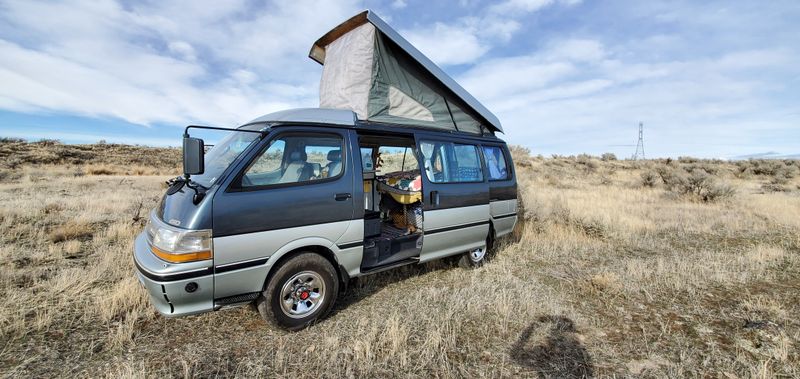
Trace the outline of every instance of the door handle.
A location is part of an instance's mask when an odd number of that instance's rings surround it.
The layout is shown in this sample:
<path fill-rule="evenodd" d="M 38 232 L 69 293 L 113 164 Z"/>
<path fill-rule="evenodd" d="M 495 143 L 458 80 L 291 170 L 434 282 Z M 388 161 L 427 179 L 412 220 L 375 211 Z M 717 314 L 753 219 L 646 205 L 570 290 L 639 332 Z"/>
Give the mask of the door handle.
<path fill-rule="evenodd" d="M 338 193 L 340 194 L 336 194 L 334 198 L 335 198 L 336 201 L 344 201 L 351 198 L 353 196 L 349 193 Z"/>
<path fill-rule="evenodd" d="M 439 192 L 437 191 L 431 191 L 430 194 L 430 201 L 431 205 L 436 206 L 440 205 L 439 204 Z"/>

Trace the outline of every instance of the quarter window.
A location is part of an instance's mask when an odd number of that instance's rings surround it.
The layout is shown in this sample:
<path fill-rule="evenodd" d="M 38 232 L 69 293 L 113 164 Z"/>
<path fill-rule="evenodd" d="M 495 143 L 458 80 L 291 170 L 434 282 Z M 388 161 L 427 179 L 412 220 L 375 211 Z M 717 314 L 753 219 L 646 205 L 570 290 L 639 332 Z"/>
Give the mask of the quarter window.
<path fill-rule="evenodd" d="M 486 164 L 487 166 L 489 178 L 491 181 L 498 180 L 504 180 L 509 179 L 510 176 L 508 170 L 505 157 L 503 151 L 500 147 L 490 146 L 483 146 L 483 150 Z"/>
<path fill-rule="evenodd" d="M 431 182 L 438 183 L 483 182 L 483 174 L 479 157 L 477 147 L 473 145 L 461 144 L 446 142 L 430 142 L 424 141 L 420 145 L 424 159 L 424 164 L 427 177 Z"/>
<path fill-rule="evenodd" d="M 343 140 L 340 135 L 293 135 L 280 136 L 271 141 L 268 148 L 264 150 L 247 170 L 242 179 L 242 187 L 249 187 L 306 182 L 339 176 L 343 170 L 342 160 Z"/>

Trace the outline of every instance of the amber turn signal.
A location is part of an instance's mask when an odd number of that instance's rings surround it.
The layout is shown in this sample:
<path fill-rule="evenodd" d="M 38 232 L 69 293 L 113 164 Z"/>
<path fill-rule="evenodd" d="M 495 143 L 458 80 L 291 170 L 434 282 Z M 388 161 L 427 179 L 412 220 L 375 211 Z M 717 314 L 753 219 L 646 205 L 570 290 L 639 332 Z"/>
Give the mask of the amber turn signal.
<path fill-rule="evenodd" d="M 151 246 L 151 251 L 159 258 L 168 262 L 177 263 L 182 263 L 196 261 L 207 260 L 213 258 L 212 252 L 207 250 L 194 252 L 176 254 L 161 250 L 154 246 Z"/>

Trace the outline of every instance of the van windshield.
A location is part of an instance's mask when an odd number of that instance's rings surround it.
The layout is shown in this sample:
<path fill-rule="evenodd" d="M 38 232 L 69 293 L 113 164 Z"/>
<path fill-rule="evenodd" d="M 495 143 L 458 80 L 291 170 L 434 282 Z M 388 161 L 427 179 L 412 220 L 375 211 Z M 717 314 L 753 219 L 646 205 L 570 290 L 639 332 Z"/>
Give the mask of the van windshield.
<path fill-rule="evenodd" d="M 192 180 L 208 188 L 215 183 L 232 162 L 244 152 L 260 134 L 245 132 L 232 132 L 218 143 L 213 146 L 205 155 L 205 169 L 203 174 L 199 175 L 192 175 Z"/>

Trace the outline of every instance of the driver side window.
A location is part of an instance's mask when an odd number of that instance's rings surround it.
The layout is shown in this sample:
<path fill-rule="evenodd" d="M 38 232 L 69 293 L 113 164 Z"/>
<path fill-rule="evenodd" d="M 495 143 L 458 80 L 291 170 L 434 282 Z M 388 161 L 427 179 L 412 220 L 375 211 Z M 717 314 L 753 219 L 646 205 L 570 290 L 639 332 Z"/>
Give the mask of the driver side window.
<path fill-rule="evenodd" d="M 270 143 L 269 148 L 261 155 L 249 169 L 245 176 L 249 176 L 251 178 L 261 175 L 275 172 L 281 168 L 285 147 L 285 141 L 281 140 L 275 140 Z"/>
<path fill-rule="evenodd" d="M 270 142 L 269 147 L 263 151 L 247 169 L 242 178 L 242 187 L 254 187 L 307 182 L 316 180 L 339 177 L 343 171 L 342 159 L 343 141 L 341 135 L 327 134 L 289 134 L 291 135 L 280 136 Z"/>

